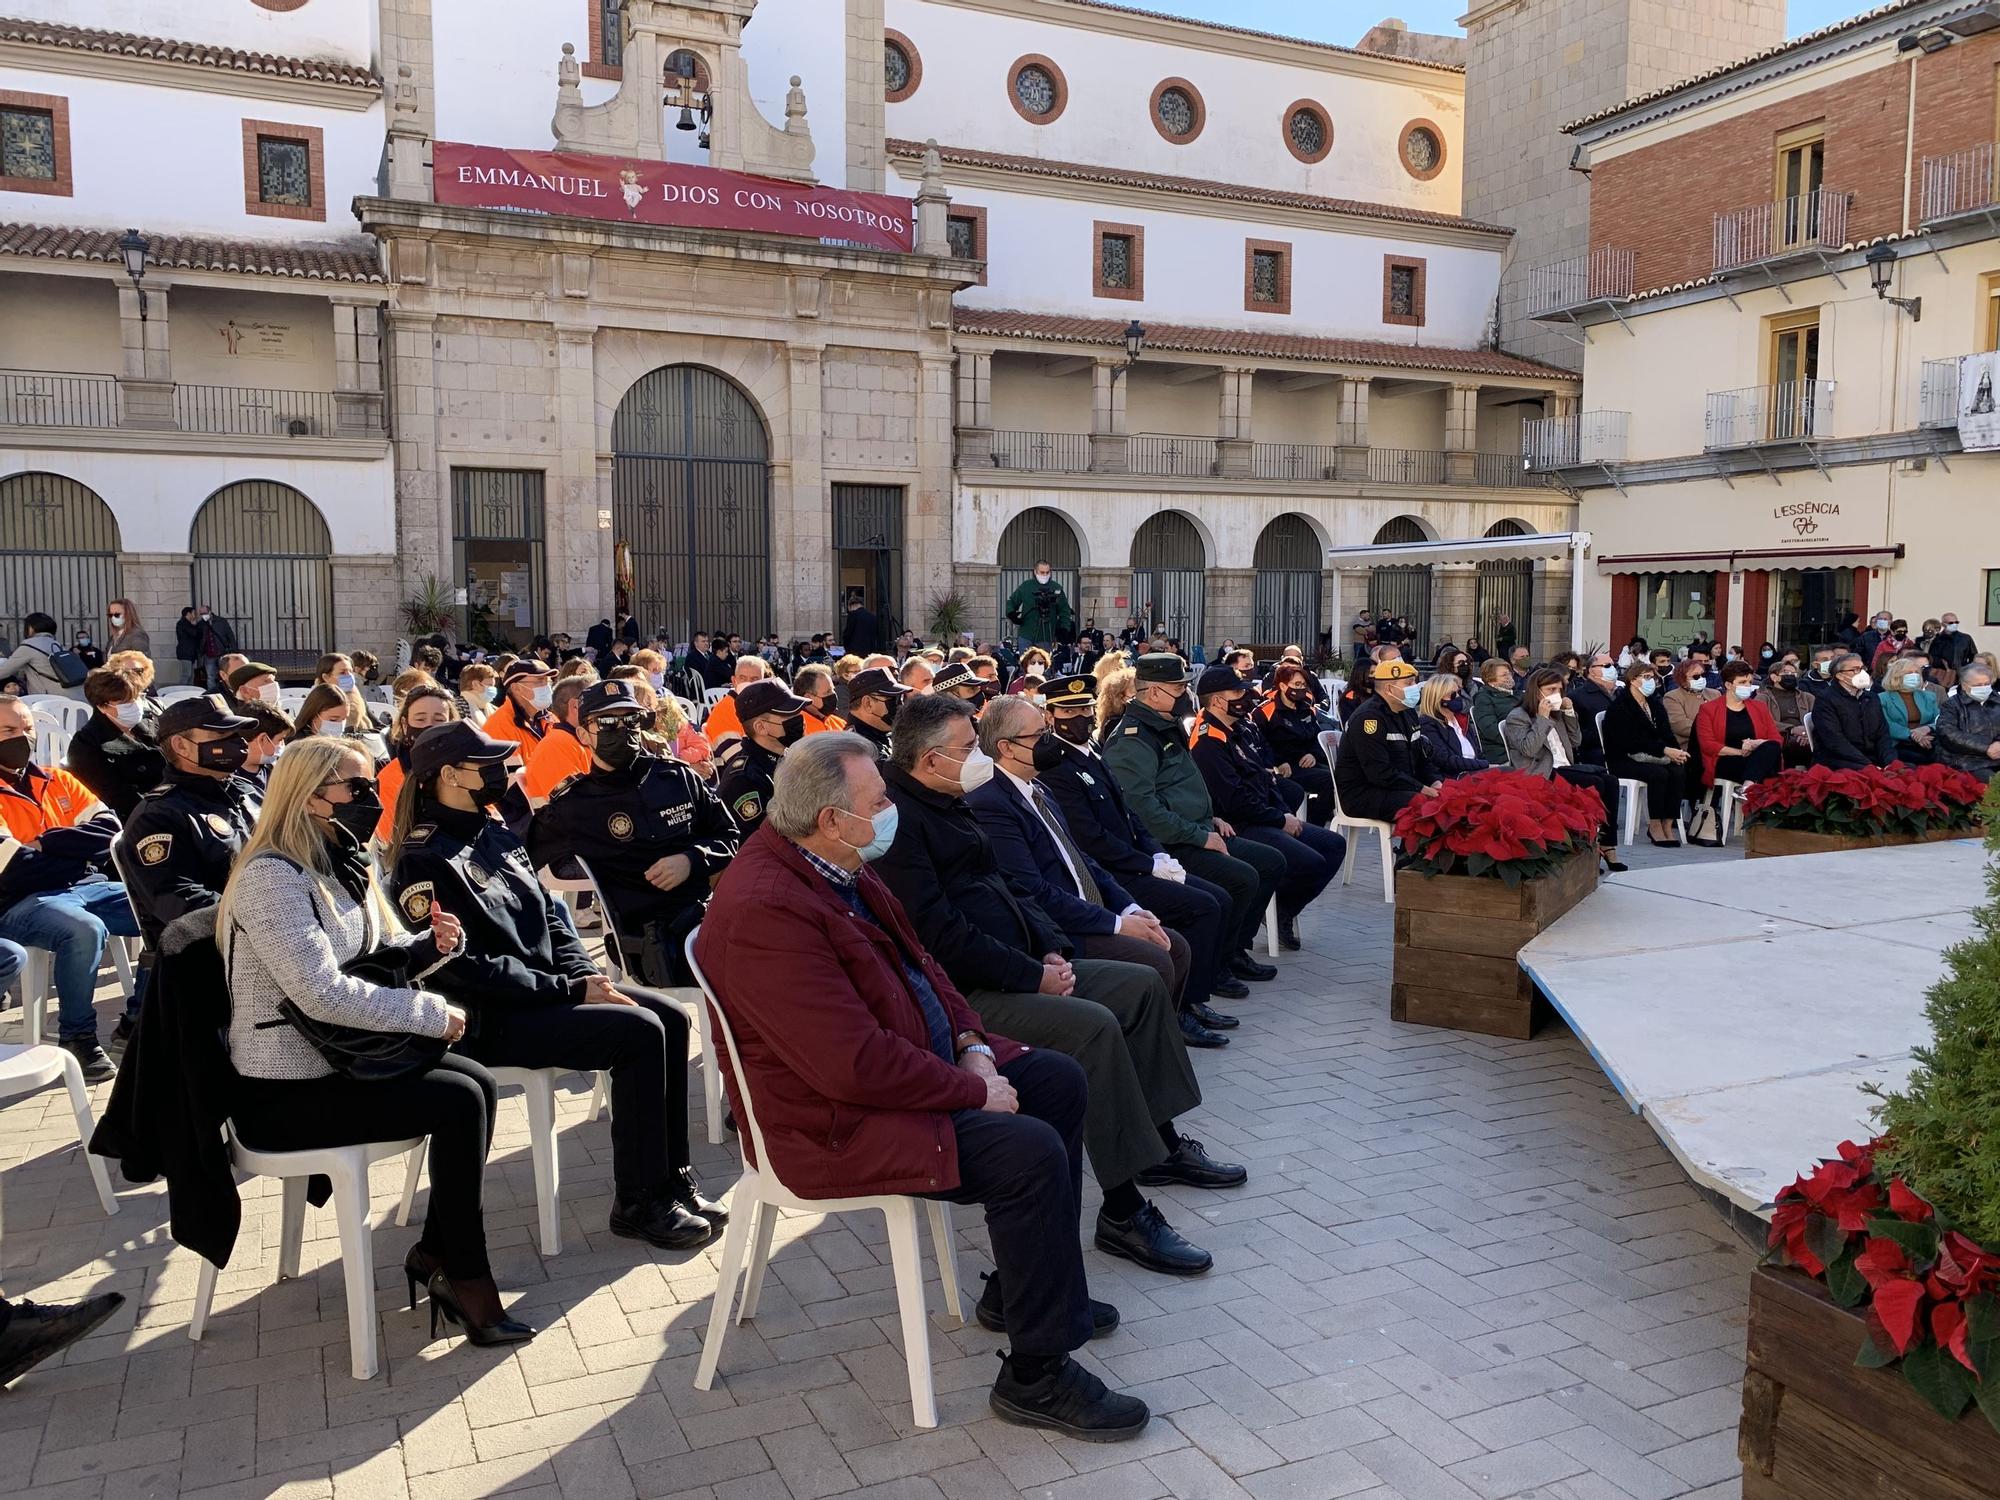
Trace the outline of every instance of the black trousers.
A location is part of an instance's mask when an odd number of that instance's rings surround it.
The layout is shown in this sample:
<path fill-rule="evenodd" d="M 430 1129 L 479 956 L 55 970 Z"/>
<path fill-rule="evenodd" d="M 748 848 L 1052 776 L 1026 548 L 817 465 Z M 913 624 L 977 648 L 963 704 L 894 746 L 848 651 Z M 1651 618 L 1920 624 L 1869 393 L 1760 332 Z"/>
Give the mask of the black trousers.
<path fill-rule="evenodd" d="M 1285 860 L 1286 872 L 1276 891 L 1279 919 L 1290 920 L 1321 893 L 1340 870 L 1347 845 L 1343 835 L 1307 823 L 1296 835 L 1287 835 L 1281 827 L 1266 826 L 1242 829 L 1242 836 L 1276 851 Z"/>
<path fill-rule="evenodd" d="M 1308 793 L 1306 786 L 1289 776 L 1277 776 L 1275 780 L 1281 796 L 1293 814 L 1298 815 L 1307 801 Z"/>
<path fill-rule="evenodd" d="M 1555 775 L 1571 784 L 1595 790 L 1604 807 L 1604 815 L 1599 832 L 1599 848 L 1612 848 L 1616 847 L 1617 803 L 1617 784 L 1604 766 L 1574 764 L 1555 768 Z"/>
<path fill-rule="evenodd" d="M 984 1207 L 1012 1352 L 1031 1357 L 1060 1355 L 1081 1347 L 1091 1335 L 1091 1322 L 1079 1234 L 1082 1182 L 1082 1142 L 1087 1093 L 1084 1071 L 1074 1059 L 1053 1050 L 1035 1049 L 999 1069 L 1017 1091 L 1018 1114 L 965 1110 L 951 1116 L 958 1151 L 960 1186 L 928 1196 L 955 1203 Z"/>
<path fill-rule="evenodd" d="M 241 1139 L 250 1147 L 271 1151 L 309 1150 L 429 1135 L 430 1191 L 421 1245 L 439 1259 L 449 1279 L 468 1280 L 490 1275 L 483 1222 L 483 1172 L 493 1133 L 496 1083 L 476 1060 L 448 1053 L 431 1069 L 386 1082 L 360 1082 L 338 1074 L 307 1081 L 240 1077 L 231 1114 Z"/>
<path fill-rule="evenodd" d="M 1190 874 L 1225 890 L 1229 899 L 1230 911 L 1224 927 L 1228 956 L 1251 947 L 1265 909 L 1285 874 L 1285 860 L 1278 852 L 1247 839 L 1227 839 L 1227 855 L 1201 846 L 1176 846 L 1169 851 Z"/>
<path fill-rule="evenodd" d="M 1400 811 L 1420 794 L 1421 788 L 1407 790 L 1367 787 L 1358 789 L 1352 795 L 1342 792 L 1343 809 L 1352 817 L 1393 823 Z"/>
<path fill-rule="evenodd" d="M 1614 781 L 1626 779 L 1641 781 L 1646 785 L 1648 819 L 1671 822 L 1679 817 L 1681 804 L 1685 797 L 1685 775 L 1683 766 L 1670 763 L 1649 762 L 1620 758 L 1610 763 L 1608 770 Z"/>
<path fill-rule="evenodd" d="M 1293 767 L 1287 781 L 1281 781 L 1281 785 L 1289 784 L 1306 792 L 1305 810 L 1301 811 L 1295 807 L 1294 811 L 1309 822 L 1322 827 L 1329 823 L 1334 813 L 1334 792 L 1331 769 L 1323 764 L 1318 763 L 1308 768 Z"/>
<path fill-rule="evenodd" d="M 1214 983 L 1225 971 L 1231 952 L 1225 939 L 1233 910 L 1228 891 L 1189 872 L 1184 884 L 1150 876 L 1129 877 L 1121 881 L 1133 897 L 1170 929 L 1186 939 L 1192 956 L 1180 1003 L 1184 1007 L 1209 1001 Z"/>
<path fill-rule="evenodd" d="M 570 1004 L 528 1007 L 499 1004 L 474 1007 L 475 1027 L 456 1049 L 486 1067 L 609 1070 L 611 1078 L 614 1189 L 622 1200 L 666 1185 L 690 1160 L 686 1098 L 688 1025 L 684 1014 L 660 993 L 633 985 L 619 986 L 636 1005 Z"/>
<path fill-rule="evenodd" d="M 1086 958 L 1144 965 L 1159 975 L 1176 1009 L 1182 1008 L 1192 966 L 1191 948 L 1185 936 L 1168 928 L 1169 948 L 1163 949 L 1136 937 L 1120 935 L 1088 935 L 1076 940 L 1077 953 Z"/>

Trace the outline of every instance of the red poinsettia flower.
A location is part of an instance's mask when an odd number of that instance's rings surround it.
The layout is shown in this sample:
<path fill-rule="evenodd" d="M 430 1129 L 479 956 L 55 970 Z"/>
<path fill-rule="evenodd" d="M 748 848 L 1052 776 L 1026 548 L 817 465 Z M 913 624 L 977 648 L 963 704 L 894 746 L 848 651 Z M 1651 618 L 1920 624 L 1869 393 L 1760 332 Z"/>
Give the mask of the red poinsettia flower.
<path fill-rule="evenodd" d="M 1855 1259 L 1855 1267 L 1869 1284 L 1872 1294 L 1871 1310 L 1897 1356 L 1907 1353 L 1916 1343 L 1921 1330 L 1925 1287 L 1912 1273 L 1910 1262 L 1900 1245 L 1884 1236 L 1870 1237 Z"/>
<path fill-rule="evenodd" d="M 1889 1188 L 1888 1199 L 1890 1211 L 1896 1216 L 1908 1222 L 1916 1223 L 1927 1222 L 1934 1218 L 1934 1210 L 1932 1206 L 1910 1189 L 1901 1177 L 1892 1180 Z"/>
<path fill-rule="evenodd" d="M 1808 1204 L 1801 1198 L 1788 1198 L 1782 1193 L 1773 1212 L 1767 1241 L 1768 1248 L 1782 1252 L 1786 1262 L 1815 1277 L 1824 1276 L 1826 1268 L 1808 1247 L 1806 1235 L 1807 1222 L 1812 1212 Z"/>

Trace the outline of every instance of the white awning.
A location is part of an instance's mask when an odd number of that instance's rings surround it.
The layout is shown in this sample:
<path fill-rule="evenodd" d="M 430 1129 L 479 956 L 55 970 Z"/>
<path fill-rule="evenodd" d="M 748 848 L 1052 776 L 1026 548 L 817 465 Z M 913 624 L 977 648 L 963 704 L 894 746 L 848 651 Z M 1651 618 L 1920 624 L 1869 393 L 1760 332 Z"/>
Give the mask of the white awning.
<path fill-rule="evenodd" d="M 1688 572 L 1726 572 L 1853 567 L 1876 569 L 1892 568 L 1905 552 L 1902 544 L 1880 546 L 1810 547 L 1699 551 L 1667 553 L 1599 555 L 1595 560 L 1601 574 L 1634 574 Z"/>
<path fill-rule="evenodd" d="M 1328 566 L 1335 569 L 1369 569 L 1378 567 L 1556 558 L 1581 554 L 1592 543 L 1590 533 L 1556 533 L 1489 537 L 1417 543 L 1334 547 L 1328 550 Z"/>

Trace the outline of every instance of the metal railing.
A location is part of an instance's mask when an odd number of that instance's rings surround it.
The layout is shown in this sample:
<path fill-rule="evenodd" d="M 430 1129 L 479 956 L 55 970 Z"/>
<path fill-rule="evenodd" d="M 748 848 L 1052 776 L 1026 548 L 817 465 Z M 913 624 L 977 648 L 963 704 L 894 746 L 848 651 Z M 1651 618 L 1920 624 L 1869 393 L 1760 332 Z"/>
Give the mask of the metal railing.
<path fill-rule="evenodd" d="M 336 401 L 333 392 L 275 390 L 182 384 L 175 387 L 175 412 L 179 430 L 195 433 L 254 436 L 334 436 L 337 423 Z"/>
<path fill-rule="evenodd" d="M 1589 303 L 1629 297 L 1634 291 L 1636 251 L 1603 246 L 1595 251 L 1530 269 L 1528 297 L 1530 317 L 1580 307 Z"/>
<path fill-rule="evenodd" d="M 1421 450 L 1370 448 L 1369 453 L 1369 480 L 1378 483 L 1440 485 L 1446 483 L 1447 457 L 1442 450 Z"/>
<path fill-rule="evenodd" d="M 1921 223 L 1931 223 L 1960 215 L 2000 207 L 2000 181 L 1996 181 L 1996 146 L 1991 142 L 1959 151 L 1923 159 L 1921 174 Z"/>
<path fill-rule="evenodd" d="M 1527 472 L 1544 473 L 1579 464 L 1621 462 L 1625 461 L 1629 413 L 1606 410 L 1549 418 L 1529 419 L 1523 422 L 1523 458 Z"/>
<path fill-rule="evenodd" d="M 1530 474 L 1525 467 L 1523 456 L 1517 453 L 1497 453 L 1479 452 L 1474 454 L 1474 482 L 1483 487 L 1502 488 L 1539 486 L 1544 482 L 1540 476 Z"/>
<path fill-rule="evenodd" d="M 1849 197 L 1845 191 L 1823 188 L 1804 194 L 1754 205 L 1734 212 L 1715 216 L 1713 235 L 1713 269 L 1718 272 L 1752 264 L 1795 251 L 1817 249 L 1838 249 L 1845 243 Z"/>
<path fill-rule="evenodd" d="M 116 428 L 120 419 L 118 382 L 114 377 L 31 371 L 0 371 L 0 424 L 43 427 Z"/>
<path fill-rule="evenodd" d="M 1337 478 L 1340 447 L 1330 445 L 1266 443 L 1254 443 L 1252 450 L 1252 475 L 1259 479 L 1317 481 Z"/>
<path fill-rule="evenodd" d="M 1960 419 L 1961 362 L 1958 357 L 1924 361 L 1921 370 L 1919 424 L 1921 428 L 1957 428 Z"/>
<path fill-rule="evenodd" d="M 1801 379 L 1708 394 L 1704 449 L 1714 450 L 1831 436 L 1835 382 L 1831 380 Z"/>
<path fill-rule="evenodd" d="M 1130 441 L 1129 470 L 1136 474 L 1173 477 L 1206 477 L 1216 474 L 1219 457 L 1219 439 L 1184 435 L 1158 434 L 1134 435 Z"/>
<path fill-rule="evenodd" d="M 1088 472 L 1091 467 L 1091 440 L 1089 434 L 999 430 L 991 433 L 991 454 L 994 467 L 1039 472 Z"/>

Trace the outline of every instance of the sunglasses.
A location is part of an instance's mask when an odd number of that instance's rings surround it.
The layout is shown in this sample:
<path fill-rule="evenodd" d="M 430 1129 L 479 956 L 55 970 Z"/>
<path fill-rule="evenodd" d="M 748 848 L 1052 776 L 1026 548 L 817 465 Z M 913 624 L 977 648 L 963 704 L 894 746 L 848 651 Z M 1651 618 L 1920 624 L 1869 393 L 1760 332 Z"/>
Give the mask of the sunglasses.
<path fill-rule="evenodd" d="M 376 784 L 370 776 L 355 776 L 344 778 L 335 778 L 320 784 L 320 791 L 335 786 L 346 786 L 351 798 L 359 799 L 375 789 Z"/>

